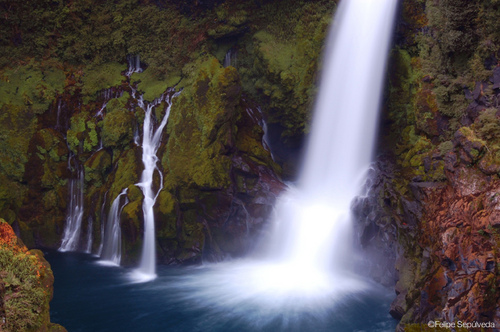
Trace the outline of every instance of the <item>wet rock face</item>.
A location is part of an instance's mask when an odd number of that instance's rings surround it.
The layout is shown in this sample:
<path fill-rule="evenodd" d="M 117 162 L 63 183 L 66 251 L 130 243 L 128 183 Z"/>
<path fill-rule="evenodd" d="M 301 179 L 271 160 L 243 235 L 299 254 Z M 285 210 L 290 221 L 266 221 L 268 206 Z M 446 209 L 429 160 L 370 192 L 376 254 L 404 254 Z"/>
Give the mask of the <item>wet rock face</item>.
<path fill-rule="evenodd" d="M 365 185 L 364 193 L 355 199 L 353 203 L 352 208 L 358 235 L 359 233 L 358 244 L 363 252 L 363 261 L 358 272 L 372 278 L 377 282 L 390 287 L 394 286 L 398 277 L 395 268 L 399 250 L 397 240 L 398 236 L 397 231 L 400 226 L 391 212 L 393 199 L 397 197 L 397 193 L 388 189 L 394 177 L 394 169 L 387 164 L 378 163 L 374 163 L 368 174 L 368 179 Z"/>
<path fill-rule="evenodd" d="M 471 169 L 461 166 L 453 174 L 449 174 L 450 184 L 442 188 L 427 190 L 424 206 L 425 223 L 421 228 L 422 233 L 419 243 L 430 252 L 429 263 L 433 267 L 429 270 L 431 277 L 423 281 L 420 303 L 412 318 L 422 321 L 428 318 L 437 318 L 447 321 L 491 321 L 500 322 L 500 316 L 497 308 L 500 297 L 497 291 L 500 281 L 498 272 L 500 235 L 498 225 L 500 206 L 500 181 Z"/>
<path fill-rule="evenodd" d="M 471 167 L 456 158 L 446 158 L 446 182 L 403 182 L 396 168 L 387 160 L 381 158 L 373 166 L 366 188 L 366 195 L 358 197 L 352 206 L 358 225 L 360 246 L 364 251 L 363 272 L 378 282 L 390 286 L 394 286 L 396 297 L 392 304 L 390 313 L 395 318 L 401 320 L 400 329 L 415 323 L 437 320 L 451 322 L 459 320 L 466 322 L 494 322 L 500 325 L 499 294 L 500 279 L 498 251 L 500 247 L 500 178 L 486 174 L 476 167 Z M 469 148 L 461 146 L 458 150 Z"/>
<path fill-rule="evenodd" d="M 388 213 L 396 228 L 398 250 L 395 261 L 397 280 L 395 288 L 397 296 L 391 308 L 391 314 L 401 320 L 398 330 L 418 330 L 430 320 L 449 321 L 491 321 L 499 324 L 498 225 L 498 204 L 496 198 L 499 188 L 500 152 L 500 123 L 498 97 L 498 60 L 499 38 L 491 39 L 484 27 L 497 26 L 498 5 L 485 1 L 419 1 L 407 0 L 402 3 L 402 23 L 398 27 L 398 46 L 393 50 L 386 115 L 380 151 L 391 157 L 378 160 L 386 160 L 390 166 L 382 166 L 382 170 L 394 169 L 394 176 L 380 192 L 395 192 L 394 197 L 378 201 L 379 206 L 390 205 Z M 491 51 L 481 54 L 477 46 L 488 42 Z M 421 40 L 407 38 L 418 35 Z M 443 21 L 451 23 L 445 27 Z"/>

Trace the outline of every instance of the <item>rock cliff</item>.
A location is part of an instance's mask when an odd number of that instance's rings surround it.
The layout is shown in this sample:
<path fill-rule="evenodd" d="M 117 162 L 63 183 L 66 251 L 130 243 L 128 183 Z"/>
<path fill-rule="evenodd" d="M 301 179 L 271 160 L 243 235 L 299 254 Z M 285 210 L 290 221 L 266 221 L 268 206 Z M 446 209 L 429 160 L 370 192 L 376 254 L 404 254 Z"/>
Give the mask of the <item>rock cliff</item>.
<path fill-rule="evenodd" d="M 50 265 L 44 258 L 42 252 L 38 250 L 28 250 L 15 234 L 13 230 L 5 220 L 0 219 L 0 330 L 5 331 L 39 331 L 62 332 L 67 331 L 61 325 L 50 323 L 49 303 L 53 295 L 53 285 L 54 279 Z"/>

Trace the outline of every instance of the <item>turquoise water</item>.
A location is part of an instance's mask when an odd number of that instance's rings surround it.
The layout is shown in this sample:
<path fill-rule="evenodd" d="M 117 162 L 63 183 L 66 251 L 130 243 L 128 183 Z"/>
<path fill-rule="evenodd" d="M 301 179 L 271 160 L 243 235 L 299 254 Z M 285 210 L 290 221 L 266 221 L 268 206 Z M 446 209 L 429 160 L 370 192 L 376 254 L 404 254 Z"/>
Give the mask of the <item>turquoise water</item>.
<path fill-rule="evenodd" d="M 273 302 L 271 298 L 264 302 L 257 298 L 235 294 L 235 288 L 221 289 L 219 284 L 224 284 L 226 280 L 206 281 L 218 277 L 218 265 L 195 267 L 158 267 L 158 278 L 149 283 L 132 283 L 129 276 L 132 271 L 119 267 L 99 266 L 98 259 L 87 254 L 52 252 L 46 252 L 46 258 L 51 264 L 55 277 L 55 288 L 54 297 L 51 303 L 51 320 L 66 327 L 69 332 L 82 331 L 256 331 L 371 331 L 394 331 L 397 323 L 388 313 L 393 296 L 390 290 L 374 287 L 364 292 L 344 297 L 328 306 L 323 303 L 317 306 L 311 301 L 298 303 L 301 299 L 290 300 L 289 303 Z"/>

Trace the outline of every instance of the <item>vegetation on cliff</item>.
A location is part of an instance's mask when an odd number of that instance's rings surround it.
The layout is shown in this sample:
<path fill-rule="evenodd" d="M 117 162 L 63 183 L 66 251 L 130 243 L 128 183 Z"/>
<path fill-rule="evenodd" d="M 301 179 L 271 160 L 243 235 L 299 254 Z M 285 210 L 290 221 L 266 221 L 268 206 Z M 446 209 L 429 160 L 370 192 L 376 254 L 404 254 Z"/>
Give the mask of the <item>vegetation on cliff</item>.
<path fill-rule="evenodd" d="M 41 251 L 37 250 L 29 251 L 17 237 L 12 229 L 5 220 L 0 219 L 0 296 L 1 300 L 0 315 L 0 327 L 2 331 L 42 331 L 61 332 L 66 330 L 59 325 L 50 323 L 49 303 L 52 298 L 54 278 L 49 263 L 45 260 Z"/>
<path fill-rule="evenodd" d="M 498 100 L 500 72 L 498 65 L 500 42 L 498 31 L 498 4 L 493 1 L 433 1 L 414 0 L 403 2 L 402 20 L 396 36 L 397 45 L 392 52 L 383 132 L 388 133 L 381 138 L 380 151 L 384 153 L 383 160 L 390 162 L 383 167 L 385 189 L 377 189 L 385 215 L 397 228 L 403 251 L 395 257 L 396 268 L 399 272 L 399 280 L 396 286 L 397 297 L 392 306 L 392 314 L 401 320 L 401 329 L 406 323 L 408 331 L 421 328 L 410 324 L 437 319 L 443 321 L 484 321 L 499 322 L 498 289 L 500 282 L 498 247 L 498 202 L 496 198 L 500 182 L 500 161 L 498 151 L 498 135 L 500 115 Z M 391 232 L 386 224 L 375 222 L 378 226 Z"/>

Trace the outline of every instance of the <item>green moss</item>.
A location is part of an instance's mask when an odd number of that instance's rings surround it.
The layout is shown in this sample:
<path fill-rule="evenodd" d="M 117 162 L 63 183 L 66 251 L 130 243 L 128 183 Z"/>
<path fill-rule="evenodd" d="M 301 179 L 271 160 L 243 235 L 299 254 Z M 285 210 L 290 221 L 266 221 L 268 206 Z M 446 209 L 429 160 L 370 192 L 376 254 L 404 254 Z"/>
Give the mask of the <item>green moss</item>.
<path fill-rule="evenodd" d="M 35 242 L 33 234 L 33 230 L 28 226 L 28 224 L 22 221 L 17 221 L 19 222 L 20 236 L 23 240 L 23 243 L 27 246 L 31 248 L 35 247 Z"/>
<path fill-rule="evenodd" d="M 298 137 L 307 132 L 312 101 L 316 93 L 316 74 L 327 31 L 336 5 L 334 1 L 328 2 L 289 2 L 286 7 L 279 3 L 269 2 L 262 5 L 262 9 L 257 12 L 257 23 L 251 36 L 240 49 L 238 56 L 238 69 L 241 76 L 243 89 L 260 101 L 269 123 L 278 123 L 284 127 L 283 138 L 287 140 Z"/>
<path fill-rule="evenodd" d="M 231 129 L 236 119 L 235 105 L 239 100 L 240 93 L 239 80 L 236 70 L 231 67 L 223 68 L 215 58 L 209 58 L 202 62 L 198 62 L 198 69 L 192 71 L 194 84 L 185 88 L 179 97 L 175 98 L 166 131 L 169 136 L 162 159 L 162 165 L 168 172 L 165 177 L 165 188 L 168 190 L 178 185 L 185 185 L 206 188 L 225 188 L 230 184 L 229 171 L 231 167 L 231 158 L 225 154 L 224 142 L 232 139 Z"/>
<path fill-rule="evenodd" d="M 18 182 L 11 179 L 0 173 L 0 212 L 6 209 L 12 209 L 16 211 L 22 205 L 24 197 L 28 190 L 28 188 Z"/>
<path fill-rule="evenodd" d="M 62 93 L 64 87 L 65 77 L 64 72 L 58 68 L 52 67 L 44 68 L 32 59 L 28 64 L 12 69 L 6 69 L 0 72 L 0 108 L 4 105 L 12 105 L 30 108 L 34 113 L 43 113 L 48 107 L 57 94 Z"/>
<path fill-rule="evenodd" d="M 106 111 L 107 113 L 112 112 L 116 109 L 121 109 L 126 108 L 126 105 L 130 97 L 129 93 L 125 91 L 121 97 L 111 99 L 106 105 Z"/>
<path fill-rule="evenodd" d="M 130 201 L 123 209 L 121 217 L 122 231 L 122 237 L 127 240 L 122 242 L 122 251 L 124 254 L 122 257 L 122 263 L 130 265 L 135 265 L 138 263 L 142 250 L 142 238 L 143 226 L 141 221 L 142 219 L 142 199 L 137 199 L 139 200 Z"/>
<path fill-rule="evenodd" d="M 104 64 L 90 66 L 86 68 L 82 77 L 82 91 L 84 103 L 88 103 L 90 101 L 95 99 L 97 92 L 102 90 L 111 88 L 111 87 L 120 85 L 125 78 L 121 74 L 126 70 L 126 66 L 123 64 L 111 62 L 112 63 L 102 63 Z"/>
<path fill-rule="evenodd" d="M 127 197 L 128 197 L 130 201 L 141 201 L 142 203 L 143 195 L 142 190 L 136 185 L 135 184 L 131 184 L 128 188 Z"/>
<path fill-rule="evenodd" d="M 216 20 L 217 24 L 212 28 L 207 31 L 208 35 L 213 38 L 218 38 L 229 37 L 240 34 L 244 32 L 244 26 L 248 21 L 248 13 L 244 10 L 238 10 L 234 8 L 230 8 L 227 3 L 223 3 L 216 7 L 215 11 L 216 15 Z"/>
<path fill-rule="evenodd" d="M 0 114 L 0 156 L 2 161 L 0 164 L 0 172 L 17 181 L 21 181 L 25 170 L 25 165 L 28 160 L 28 153 L 29 143 L 35 131 L 37 120 L 33 113 L 26 106 L 14 106 L 5 104 L 1 107 Z"/>
<path fill-rule="evenodd" d="M 167 88 L 175 86 L 181 79 L 180 72 L 169 73 L 168 78 L 164 79 L 159 79 L 154 73 L 153 69 L 149 68 L 141 73 L 134 73 L 131 78 L 131 82 L 139 82 L 137 85 L 139 91 L 143 93 L 143 98 L 148 101 L 152 101 L 156 98 L 160 97 L 167 89 Z"/>
<path fill-rule="evenodd" d="M 88 112 L 84 111 L 72 116 L 70 128 L 67 132 L 67 140 L 69 148 L 76 154 L 83 152 L 89 152 L 93 150 L 98 144 L 98 139 L 96 129 L 96 125 L 93 119 Z"/>
<path fill-rule="evenodd" d="M 85 181 L 92 182 L 93 187 L 100 187 L 104 183 L 107 173 L 110 172 L 112 164 L 111 163 L 112 159 L 109 153 L 105 150 L 100 150 L 94 154 L 86 161 L 84 165 L 85 171 Z"/>
<path fill-rule="evenodd" d="M 114 160 L 118 160 L 115 165 L 116 169 L 112 175 L 111 186 L 107 197 L 115 197 L 125 188 L 127 188 L 131 185 L 139 182 L 140 170 L 141 165 L 142 167 L 142 161 L 138 150 L 134 149 L 127 149 L 120 154 L 113 156 Z"/>
<path fill-rule="evenodd" d="M 447 141 L 440 144 L 439 144 L 438 148 L 441 155 L 444 155 L 453 149 L 453 143 L 451 141 Z"/>
<path fill-rule="evenodd" d="M 133 113 L 123 108 L 115 108 L 105 116 L 102 126 L 102 134 L 101 132 L 104 147 L 109 147 L 113 148 L 124 147 L 130 144 L 133 140 L 133 131 L 135 127 L 135 118 Z"/>
<path fill-rule="evenodd" d="M 494 144 L 499 145 L 500 143 L 500 119 L 497 115 L 498 110 L 495 108 L 490 108 L 482 111 L 473 127 L 477 132 L 479 137 Z"/>
<path fill-rule="evenodd" d="M 4 306 L 6 315 L 6 319 L 4 327 L 6 331 L 35 331 L 46 330 L 50 324 L 49 307 L 49 302 L 52 297 L 52 290 L 53 276 L 49 265 L 45 260 L 42 253 L 38 251 L 28 252 L 24 246 L 19 244 L 12 230 L 4 220 L 0 219 L 2 230 L 0 240 L 0 280 L 5 286 Z"/>
<path fill-rule="evenodd" d="M 135 229 L 139 230 L 141 227 L 139 219 L 142 209 L 142 201 L 140 200 L 135 200 L 137 201 L 132 201 L 127 204 L 123 209 L 123 213 L 125 217 L 128 221 L 129 222 L 133 224 Z"/>
<path fill-rule="evenodd" d="M 161 213 L 166 215 L 174 212 L 174 196 L 170 193 L 165 190 L 162 190 L 159 195 L 158 198 L 158 206 L 159 210 Z"/>

